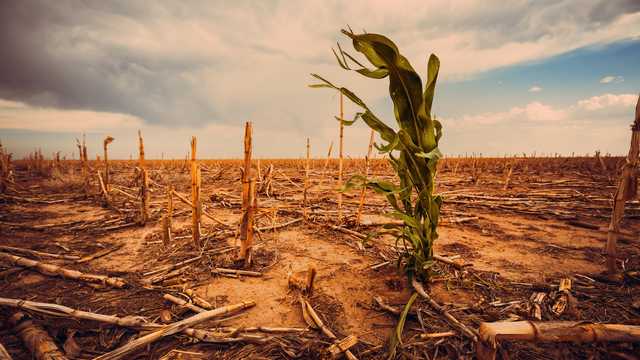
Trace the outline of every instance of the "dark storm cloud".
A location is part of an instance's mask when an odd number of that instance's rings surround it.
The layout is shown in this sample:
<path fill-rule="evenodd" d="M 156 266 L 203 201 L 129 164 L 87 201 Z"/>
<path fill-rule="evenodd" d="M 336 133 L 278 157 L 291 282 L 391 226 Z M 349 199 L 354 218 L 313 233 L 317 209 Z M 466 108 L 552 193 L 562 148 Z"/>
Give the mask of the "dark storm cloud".
<path fill-rule="evenodd" d="M 0 15 L 0 47 L 4 49 L 0 67 L 0 98 L 22 101 L 32 105 L 72 109 L 88 109 L 98 111 L 126 113 L 138 116 L 150 122 L 170 123 L 180 117 L 180 121 L 195 124 L 211 119 L 216 112 L 211 103 L 200 94 L 193 92 L 195 79 L 187 75 L 205 67 L 215 65 L 215 60 L 196 54 L 180 55 L 180 49 L 165 49 L 159 52 L 144 46 L 163 47 L 158 42 L 136 47 L 135 38 L 137 34 L 124 33 L 140 26 L 140 31 L 146 31 L 143 24 L 137 24 L 136 17 L 149 15 L 142 8 L 115 3 L 107 10 L 102 2 L 50 2 L 18 1 L 3 5 Z M 131 36 L 131 43 L 126 43 L 127 36 Z M 126 24 L 124 28 L 118 29 L 119 24 Z M 115 35 L 119 38 L 114 41 L 111 37 Z M 161 56 L 172 52 L 173 56 Z"/>

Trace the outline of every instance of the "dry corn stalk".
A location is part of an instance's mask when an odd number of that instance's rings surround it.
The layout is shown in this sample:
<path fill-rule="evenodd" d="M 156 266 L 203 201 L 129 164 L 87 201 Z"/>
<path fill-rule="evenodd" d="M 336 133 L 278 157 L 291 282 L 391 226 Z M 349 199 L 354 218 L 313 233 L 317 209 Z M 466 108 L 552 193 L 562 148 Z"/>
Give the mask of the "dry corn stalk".
<path fill-rule="evenodd" d="M 210 310 L 214 308 L 214 306 L 204 299 L 200 297 L 196 294 L 194 290 L 188 288 L 183 290 L 183 293 L 190 297 L 194 304 L 195 304 L 205 309 Z"/>
<path fill-rule="evenodd" d="M 187 308 L 193 311 L 193 312 L 200 313 L 205 312 L 206 310 L 192 303 L 182 299 L 174 296 L 170 294 L 164 294 L 162 298 L 182 307 Z"/>
<path fill-rule="evenodd" d="M 505 190 L 506 191 L 508 189 L 511 179 L 513 171 L 513 163 L 509 168 L 509 170 L 504 182 L 504 185 L 503 190 Z"/>
<path fill-rule="evenodd" d="M 369 170 L 370 158 L 371 158 L 374 139 L 375 132 L 372 129 L 370 132 L 370 141 L 369 141 L 367 154 L 365 158 L 365 169 L 364 174 L 365 180 L 369 174 Z M 366 187 L 363 186 L 361 190 L 359 206 L 358 207 L 356 219 L 356 224 L 360 226 L 361 219 L 361 215 L 365 200 L 366 192 Z"/>
<path fill-rule="evenodd" d="M 108 153 L 108 145 L 112 142 L 114 141 L 114 137 L 108 136 L 104 139 L 103 143 L 104 157 L 105 172 L 104 181 L 104 186 L 107 192 L 108 193 L 110 189 L 109 174 Z"/>
<path fill-rule="evenodd" d="M 256 201 L 255 186 L 255 181 L 251 175 L 252 136 L 252 123 L 248 121 L 245 125 L 244 144 L 244 164 L 242 174 L 242 209 L 243 213 L 240 226 L 240 240 L 241 244 L 239 256 L 239 260 L 244 260 L 245 266 L 251 265 L 251 249 L 253 242 L 253 226 L 254 206 Z"/>
<path fill-rule="evenodd" d="M 148 173 L 146 169 L 142 168 L 140 171 L 140 196 L 139 194 L 140 202 L 140 216 L 139 223 L 143 225 L 149 220 L 150 194 L 149 191 L 149 180 Z"/>
<path fill-rule="evenodd" d="M 219 224 L 225 226 L 225 227 L 229 227 L 229 225 L 218 219 L 209 213 L 201 209 L 199 214 L 203 215 Z M 181 201 L 187 205 L 191 207 L 193 207 L 193 203 L 190 201 L 184 196 L 174 190 L 172 193 L 174 195 Z"/>
<path fill-rule="evenodd" d="M 453 316 L 444 308 L 429 296 L 424 289 L 423 285 L 413 277 L 412 282 L 413 287 L 419 295 L 426 299 L 430 306 L 443 315 L 449 324 L 473 341 L 477 341 L 477 335 L 475 331 L 469 328 L 458 320 Z"/>
<path fill-rule="evenodd" d="M 0 194 L 6 192 L 8 186 L 10 170 L 10 159 L 11 155 L 6 153 L 1 143 L 0 144 Z"/>
<path fill-rule="evenodd" d="M 83 190 L 86 196 L 88 196 L 90 192 L 90 182 L 89 175 L 87 154 L 86 139 L 83 133 L 82 144 L 77 138 L 76 141 L 79 152 L 81 167 L 81 173 L 83 181 Z"/>
<path fill-rule="evenodd" d="M 111 315 L 105 315 L 74 309 L 58 304 L 33 302 L 25 300 L 0 298 L 0 306 L 7 306 L 22 309 L 41 314 L 94 321 L 136 329 L 141 330 L 154 330 L 161 329 L 165 326 L 159 324 L 150 322 L 145 318 L 137 316 L 131 316 L 119 317 Z M 216 342 L 221 336 L 219 332 L 188 328 L 185 328 L 182 333 L 201 341 L 212 342 Z M 306 329 L 288 328 L 273 328 L 260 327 L 256 328 L 246 328 L 242 331 L 285 332 L 301 332 Z M 244 307 L 236 305 L 232 305 L 234 310 L 228 311 L 224 314 L 234 311 L 237 311 L 245 309 L 254 305 L 248 304 Z"/>
<path fill-rule="evenodd" d="M 66 360 L 67 358 L 63 352 L 58 347 L 54 341 L 44 329 L 34 323 L 29 316 L 22 312 L 18 311 L 9 317 L 9 323 L 13 328 L 14 332 L 20 337 L 25 346 L 29 349 L 34 359 L 39 360 Z"/>
<path fill-rule="evenodd" d="M 110 196 L 102 177 L 100 172 L 98 169 L 97 174 L 101 191 L 103 198 L 106 204 L 110 205 L 111 203 Z"/>
<path fill-rule="evenodd" d="M 0 298 L 0 306 L 5 306 L 12 307 L 42 314 L 63 317 L 67 317 L 95 321 L 132 328 L 137 328 L 142 329 L 148 327 L 148 321 L 141 317 L 133 316 L 119 317 L 111 315 L 103 315 L 70 308 L 62 305 L 50 303 L 44 303 L 18 299 L 4 298 Z"/>
<path fill-rule="evenodd" d="M 344 119 L 343 108 L 343 95 L 340 91 L 340 97 L 339 116 L 341 120 L 339 123 L 339 154 L 338 177 L 338 182 L 337 186 L 338 190 L 337 204 L 338 206 L 337 220 L 338 224 L 342 224 L 342 191 L 340 191 L 343 185 L 343 146 L 344 128 L 344 124 L 342 119 Z"/>
<path fill-rule="evenodd" d="M 304 179 L 303 202 L 303 217 L 306 222 L 307 219 L 308 194 L 309 184 L 310 161 L 310 141 L 308 137 L 306 140 L 306 151 L 305 174 Z"/>
<path fill-rule="evenodd" d="M 630 148 L 625 164 L 624 164 L 617 189 L 614 195 L 611 219 L 608 231 L 608 237 L 606 246 L 607 262 L 607 272 L 612 275 L 617 274 L 617 241 L 620 230 L 620 223 L 623 219 L 625 202 L 637 196 L 637 181 L 638 161 L 640 149 L 640 95 L 635 110 L 635 119 L 632 128 L 632 136 Z"/>
<path fill-rule="evenodd" d="M 325 160 L 325 162 L 323 166 L 322 175 L 318 185 L 318 187 L 321 187 L 325 177 L 326 177 L 326 173 L 329 162 L 330 161 L 333 147 L 333 141 L 331 141 L 328 149 L 327 156 Z"/>
<path fill-rule="evenodd" d="M 167 191 L 167 212 L 163 218 L 162 224 L 163 228 L 163 245 L 166 247 L 170 246 L 173 240 L 172 235 L 172 227 L 173 205 L 173 186 L 168 184 Z"/>
<path fill-rule="evenodd" d="M 3 345 L 4 344 L 0 343 L 0 360 L 12 360 L 12 358 L 11 356 Z"/>
<path fill-rule="evenodd" d="M 563 321 L 543 322 L 521 321 L 506 322 L 482 323 L 479 329 L 480 340 L 477 344 L 477 356 L 479 360 L 495 360 L 499 340 L 512 340 L 536 342 L 596 342 L 600 341 L 613 342 L 640 342 L 640 326 L 612 324 L 596 324 L 583 322 Z"/>
<path fill-rule="evenodd" d="M 139 193 L 140 201 L 140 217 L 139 222 L 143 225 L 148 221 L 149 217 L 150 196 L 149 191 L 149 180 L 147 171 L 145 167 L 145 156 L 143 140 L 140 129 L 138 132 L 139 144 L 139 166 L 141 170 L 140 173 L 140 195 Z"/>
<path fill-rule="evenodd" d="M 303 309 L 303 317 L 305 313 L 309 318 L 305 321 L 312 321 L 323 334 L 334 341 L 338 340 L 336 336 L 323 322 L 319 316 L 315 311 L 309 302 L 305 300 L 301 295 L 299 299 Z M 358 360 L 352 352 L 347 349 L 344 352 L 347 359 L 352 360 Z"/>
<path fill-rule="evenodd" d="M 192 198 L 191 202 L 192 206 L 192 234 L 194 246 L 199 250 L 201 249 L 200 233 L 201 223 L 201 217 L 202 209 L 200 200 L 201 186 L 201 172 L 196 160 L 196 148 L 197 142 L 196 137 L 192 137 L 191 144 L 191 174 L 192 194 Z"/>
<path fill-rule="evenodd" d="M 166 248 L 170 246 L 171 246 L 172 240 L 171 219 L 169 215 L 164 215 L 162 218 L 162 236 L 163 246 Z"/>
<path fill-rule="evenodd" d="M 254 301 L 245 301 L 240 303 L 200 313 L 188 318 L 166 326 L 158 330 L 136 339 L 113 351 L 95 358 L 95 360 L 113 360 L 125 358 L 129 354 L 140 349 L 145 346 L 166 337 L 186 330 L 191 326 L 208 320 L 217 317 L 233 312 L 245 309 L 256 305 Z"/>
<path fill-rule="evenodd" d="M 358 338 L 354 335 L 350 335 L 335 343 L 329 347 L 329 352 L 332 359 L 336 359 L 340 357 L 342 353 L 343 353 L 358 343 Z"/>
<path fill-rule="evenodd" d="M 139 167 L 142 169 L 146 168 L 145 167 L 145 156 L 143 138 L 140 130 L 138 130 L 139 148 Z"/>
<path fill-rule="evenodd" d="M 22 257 L 0 252 L 0 260 L 8 263 L 12 265 L 19 266 L 32 269 L 48 276 L 58 276 L 66 278 L 91 283 L 111 286 L 118 288 L 122 288 L 127 285 L 124 279 L 116 277 L 110 277 L 102 275 L 88 274 L 72 269 L 63 268 L 59 266 L 38 261 Z"/>

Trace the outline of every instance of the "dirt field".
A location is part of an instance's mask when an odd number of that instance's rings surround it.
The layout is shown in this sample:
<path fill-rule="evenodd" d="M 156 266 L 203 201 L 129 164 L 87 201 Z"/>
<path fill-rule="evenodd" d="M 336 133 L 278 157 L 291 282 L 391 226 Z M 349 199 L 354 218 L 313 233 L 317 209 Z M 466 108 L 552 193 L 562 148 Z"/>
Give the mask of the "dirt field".
<path fill-rule="evenodd" d="M 170 336 L 127 357 L 157 359 L 323 358 L 332 341 L 316 330 L 307 330 L 296 290 L 287 286 L 290 273 L 303 278 L 310 265 L 318 271 L 313 295 L 308 301 L 339 338 L 354 334 L 360 342 L 350 350 L 359 359 L 379 359 L 388 357 L 388 339 L 398 317 L 378 306 L 375 297 L 400 310 L 411 296 L 412 288 L 396 267 L 395 239 L 376 234 L 389 219 L 382 215 L 389 209 L 384 198 L 368 191 L 361 226 L 354 223 L 361 190 L 352 190 L 343 196 L 343 231 L 336 230 L 337 220 L 335 162 L 323 171 L 324 160 L 313 160 L 308 219 L 273 229 L 269 228 L 302 218 L 304 162 L 296 160 L 260 160 L 260 173 L 264 178 L 268 165 L 274 164 L 271 194 L 260 191 L 252 269 L 262 276 L 223 276 L 215 268 L 237 268 L 237 225 L 240 219 L 240 161 L 204 161 L 202 165 L 202 197 L 206 211 L 229 226 L 223 226 L 203 216 L 203 253 L 194 248 L 191 239 L 191 208 L 174 199 L 174 242 L 168 247 L 163 246 L 159 219 L 165 210 L 166 186 L 172 183 L 178 192 L 190 198 L 189 167 L 182 161 L 148 161 L 151 181 L 151 220 L 144 227 L 135 223 L 139 203 L 119 192 L 113 192 L 113 207 L 104 206 L 93 176 L 92 197 L 83 196 L 79 164 L 68 162 L 50 176 L 38 175 L 24 163 L 16 162 L 15 182 L 4 195 L 0 194 L 0 245 L 80 258 L 95 254 L 104 255 L 85 261 L 22 253 L 4 247 L 1 251 L 89 273 L 123 277 L 129 285 L 123 289 L 89 285 L 85 282 L 48 276 L 0 261 L 0 297 L 55 303 L 100 314 L 142 316 L 157 323 L 163 308 L 171 311 L 173 322 L 193 315 L 191 311 L 163 300 L 163 295 L 192 289 L 216 308 L 251 300 L 257 305 L 222 322 L 204 322 L 196 328 L 217 329 L 231 339 L 250 327 L 279 327 L 302 328 L 306 331 L 285 333 L 252 332 L 259 341 L 241 340 L 220 344 L 196 343 L 187 335 Z M 640 205 L 636 200 L 628 203 L 619 246 L 620 262 L 627 275 L 623 283 L 609 283 L 601 274 L 605 268 L 603 250 L 620 158 L 568 158 L 448 159 L 441 164 L 437 190 L 445 199 L 435 253 L 468 266 L 458 267 L 439 262 L 434 263 L 435 275 L 427 288 L 433 299 L 469 327 L 477 328 L 481 322 L 511 319 L 573 320 L 640 325 L 640 290 L 633 275 L 640 267 L 640 243 L 635 235 L 640 228 Z M 453 328 L 428 303 L 418 298 L 408 320 L 396 357 L 422 359 L 475 357 L 473 342 Z M 33 314 L 34 318 L 75 358 L 89 359 L 123 345 L 139 332 L 132 329 L 90 321 Z M 634 359 L 640 348 L 630 344 L 530 344 L 522 342 L 502 342 L 500 354 L 516 359 L 599 358 Z M 0 340 L 16 360 L 32 358 L 6 320 L 14 309 L 1 308 Z M 135 162 L 116 161 L 111 168 L 112 184 L 125 193 L 137 195 Z M 558 295 L 557 286 L 562 278 L 572 278 L 572 300 L 565 311 L 557 315 L 550 309 Z M 149 284 L 149 272 L 199 256 L 168 279 Z M 381 159 L 372 164 L 373 177 L 393 179 L 391 171 Z M 347 176 L 363 172 L 363 161 L 347 161 Z M 427 339 L 420 334 L 453 331 L 453 336 Z M 539 291 L 546 295 L 539 305 L 532 300 Z M 93 175 L 102 165 L 92 163 Z"/>

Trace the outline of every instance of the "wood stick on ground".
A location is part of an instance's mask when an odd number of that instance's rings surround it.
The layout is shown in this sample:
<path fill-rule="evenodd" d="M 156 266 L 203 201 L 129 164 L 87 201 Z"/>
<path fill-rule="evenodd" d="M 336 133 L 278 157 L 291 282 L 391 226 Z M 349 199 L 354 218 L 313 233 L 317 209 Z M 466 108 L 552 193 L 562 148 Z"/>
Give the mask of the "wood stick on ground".
<path fill-rule="evenodd" d="M 309 302 L 300 296 L 299 300 L 306 310 L 308 314 L 311 318 L 315 324 L 321 331 L 324 335 L 333 340 L 337 340 L 336 336 L 323 322 L 319 316 L 315 311 Z M 350 351 L 346 349 L 345 356 L 350 360 L 357 360 L 357 357 Z"/>
<path fill-rule="evenodd" d="M 124 191 L 121 189 L 114 186 L 111 186 L 110 192 L 114 192 L 114 191 L 121 194 L 130 199 L 134 201 L 138 201 L 139 200 L 139 196 L 135 196 L 128 193 L 129 192 Z"/>
<path fill-rule="evenodd" d="M 109 193 L 101 175 L 100 171 L 98 169 L 97 174 L 98 179 L 101 191 L 104 201 L 109 205 L 111 204 L 110 197 Z"/>
<path fill-rule="evenodd" d="M 189 327 L 216 317 L 251 307 L 256 305 L 254 301 L 246 301 L 237 304 L 231 305 L 197 314 L 191 317 L 171 324 L 158 330 L 134 340 L 115 350 L 95 358 L 95 360 L 112 360 L 121 359 L 127 356 L 127 355 L 163 338 L 183 331 Z"/>
<path fill-rule="evenodd" d="M 34 323 L 28 315 L 20 311 L 12 314 L 8 320 L 9 325 L 12 326 L 14 331 L 31 353 L 34 359 L 39 360 L 66 360 L 67 358 L 63 352 L 58 347 L 54 341 L 44 329 Z"/>
<path fill-rule="evenodd" d="M 201 184 L 201 174 L 200 169 L 196 161 L 196 137 L 194 136 L 191 141 L 191 174 L 192 196 L 191 202 L 192 204 L 192 231 L 193 243 L 196 249 L 200 250 L 202 246 L 200 238 L 201 218 L 202 209 L 200 200 Z"/>
<path fill-rule="evenodd" d="M 193 208 L 193 203 L 189 200 L 183 195 L 179 193 L 174 190 L 173 193 L 178 199 L 187 205 Z M 203 215 L 221 225 L 222 225 L 226 227 L 230 227 L 229 225 L 222 221 L 214 217 L 214 216 L 203 210 L 201 210 Z"/>
<path fill-rule="evenodd" d="M 479 360 L 495 360 L 499 340 L 511 340 L 537 342 L 640 342 L 640 326 L 613 324 L 597 324 L 584 322 L 562 321 L 541 322 L 525 321 L 510 322 L 505 321 L 490 323 L 481 323 L 479 330 L 480 340 L 477 345 L 477 356 Z"/>
<path fill-rule="evenodd" d="M 390 313 L 398 316 L 402 314 L 402 309 L 396 308 L 392 306 L 387 304 L 380 296 L 374 296 L 374 300 L 379 307 L 384 310 Z"/>
<path fill-rule="evenodd" d="M 142 317 L 132 316 L 119 317 L 110 315 L 105 315 L 79 310 L 74 309 L 58 304 L 37 302 L 18 299 L 4 298 L 0 298 L 0 306 L 5 306 L 12 307 L 51 316 L 74 318 L 101 322 L 121 326 L 141 329 L 148 328 L 148 321 Z"/>
<path fill-rule="evenodd" d="M 0 343 L 0 360 L 12 360 L 12 358 L 2 343 Z"/>
<path fill-rule="evenodd" d="M 630 149 L 619 180 L 618 186 L 613 198 L 613 202 L 612 213 L 609 228 L 608 237 L 605 249 L 607 256 L 606 262 L 607 266 L 607 272 L 611 275 L 617 274 L 617 241 L 621 223 L 624 213 L 625 201 L 635 198 L 637 190 L 637 180 L 638 162 L 640 150 L 640 95 L 636 105 L 635 114 L 635 119 L 632 128 L 632 135 Z"/>
<path fill-rule="evenodd" d="M 355 237 L 363 240 L 367 238 L 367 236 L 363 234 L 346 228 L 339 226 L 334 225 L 331 225 L 329 226 L 333 229 Z"/>
<path fill-rule="evenodd" d="M 120 244 L 109 248 L 103 249 L 81 258 L 76 261 L 78 263 L 82 263 L 90 261 L 99 258 L 116 251 L 124 247 L 124 244 Z"/>
<path fill-rule="evenodd" d="M 102 275 L 88 274 L 72 269 L 63 268 L 57 265 L 49 264 L 34 260 L 5 253 L 0 252 L 0 261 L 4 261 L 12 265 L 19 266 L 35 270 L 45 275 L 52 276 L 58 276 L 66 278 L 91 283 L 105 285 L 118 288 L 124 288 L 127 284 L 124 279 L 116 277 L 110 277 Z"/>
<path fill-rule="evenodd" d="M 458 269 L 463 269 L 467 267 L 471 267 L 473 265 L 471 264 L 462 264 L 455 261 L 446 257 L 434 254 L 433 259 L 447 264 L 453 266 Z"/>
<path fill-rule="evenodd" d="M 430 333 L 426 333 L 420 334 L 420 338 L 423 339 L 439 339 L 447 337 L 455 336 L 457 333 L 453 331 L 448 331 L 446 332 Z"/>
<path fill-rule="evenodd" d="M 190 264 L 199 260 L 203 257 L 200 255 L 195 257 L 182 261 L 178 263 L 173 263 L 159 268 L 142 274 L 146 277 L 158 274 L 166 271 L 170 271 L 185 265 Z"/>
<path fill-rule="evenodd" d="M 270 226 L 264 227 L 260 227 L 256 228 L 256 230 L 261 232 L 283 228 L 297 223 L 303 221 L 302 217 L 297 219 L 295 219 L 279 224 L 275 224 Z"/>
<path fill-rule="evenodd" d="M 28 249 L 14 247 L 8 246 L 0 245 L 0 249 L 9 252 L 13 252 L 33 255 L 41 257 L 47 257 L 59 259 L 70 260 L 79 260 L 80 258 L 79 256 L 71 255 L 66 255 L 56 254 L 44 252 Z"/>
<path fill-rule="evenodd" d="M 246 276 L 258 277 L 262 276 L 262 273 L 253 271 L 234 269 L 220 268 L 218 267 L 213 270 L 214 273 L 225 274 L 241 275 Z"/>
<path fill-rule="evenodd" d="M 111 315 L 106 315 L 73 309 L 59 304 L 33 302 L 25 300 L 14 299 L 0 298 L 0 306 L 7 306 L 26 310 L 44 315 L 64 317 L 93 321 L 141 330 L 157 330 L 163 328 L 164 325 L 153 323 L 142 317 L 136 316 L 131 316 L 119 317 Z M 188 328 L 181 331 L 185 334 L 201 341 L 210 342 L 217 342 L 221 339 L 221 335 L 219 331 L 212 331 Z M 243 332 L 251 332 L 256 331 L 280 333 L 295 332 L 303 332 L 307 329 L 295 328 L 252 327 L 242 329 Z M 246 308 L 239 308 L 235 312 Z M 219 320 L 222 322 L 225 318 Z M 0 355 L 0 360 L 3 360 Z"/>
<path fill-rule="evenodd" d="M 343 146 L 344 130 L 344 126 L 343 119 L 344 121 L 343 104 L 343 95 L 340 91 L 339 115 L 340 119 L 339 124 L 339 162 L 338 169 L 337 200 L 338 206 L 337 223 L 340 224 L 342 223 L 342 191 L 340 191 L 343 185 Z"/>
<path fill-rule="evenodd" d="M 177 269 L 166 273 L 147 278 L 142 279 L 141 283 L 146 286 L 152 285 L 180 275 L 187 271 L 189 268 L 189 266 L 184 266 L 182 267 Z"/>
<path fill-rule="evenodd" d="M 169 301 L 180 306 L 187 308 L 197 313 L 201 313 L 206 311 L 208 311 L 192 303 L 182 299 L 174 296 L 170 294 L 164 294 L 163 297 L 164 299 Z"/>
<path fill-rule="evenodd" d="M 424 289 L 423 285 L 414 278 L 413 277 L 412 282 L 413 287 L 419 295 L 426 299 L 430 306 L 444 316 L 448 323 L 473 341 L 477 341 L 477 333 L 459 321 L 454 317 L 444 308 L 431 298 L 431 297 Z"/>
<path fill-rule="evenodd" d="M 358 338 L 354 335 L 350 335 L 335 343 L 329 347 L 329 352 L 332 358 L 335 359 L 339 358 L 342 354 L 350 348 L 354 346 L 358 343 Z"/>
<path fill-rule="evenodd" d="M 195 304 L 201 307 L 201 308 L 209 310 L 214 308 L 214 306 L 204 299 L 200 297 L 196 294 L 194 290 L 187 288 L 183 290 L 183 293 L 190 297 L 194 304 Z"/>
<path fill-rule="evenodd" d="M 302 206 L 303 210 L 303 217 L 306 222 L 307 218 L 308 194 L 309 187 L 309 183 L 310 161 L 310 141 L 308 137 L 306 140 L 306 157 L 305 168 L 304 181 L 303 198 L 303 202 Z"/>
<path fill-rule="evenodd" d="M 372 153 L 373 144 L 375 135 L 374 130 L 371 130 L 370 135 L 370 141 L 369 141 L 367 154 L 365 158 L 365 164 L 364 175 L 365 179 L 368 177 L 370 160 Z M 356 218 L 356 223 L 359 227 L 361 219 L 361 215 L 365 200 L 366 192 L 366 187 L 364 183 L 361 192 L 360 197 L 360 201 L 358 207 Z"/>

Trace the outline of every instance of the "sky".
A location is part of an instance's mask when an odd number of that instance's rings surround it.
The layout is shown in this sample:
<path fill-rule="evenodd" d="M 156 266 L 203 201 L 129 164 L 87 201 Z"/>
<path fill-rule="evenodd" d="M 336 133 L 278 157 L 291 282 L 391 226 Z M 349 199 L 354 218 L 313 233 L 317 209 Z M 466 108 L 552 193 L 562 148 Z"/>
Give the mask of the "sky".
<path fill-rule="evenodd" d="M 388 80 L 372 80 L 339 68 L 331 51 L 338 41 L 344 50 L 357 54 L 339 30 L 348 25 L 357 32 L 380 33 L 392 39 L 424 80 L 428 55 L 434 53 L 442 60 L 432 113 L 443 123 L 444 134 L 439 147 L 448 156 L 479 154 L 486 156 L 528 153 L 546 154 L 627 153 L 632 120 L 640 85 L 640 0 L 434 1 L 176 1 L 2 1 L 0 17 L 0 142 L 19 158 L 39 147 L 46 155 L 59 151 L 68 158 L 77 157 L 75 139 L 86 134 L 90 157 L 100 152 L 103 137 L 114 136 L 109 157 L 126 159 L 137 153 L 137 130 L 142 130 L 147 158 L 185 158 L 191 136 L 198 136 L 198 156 L 205 158 L 241 157 L 244 122 L 253 122 L 255 158 L 303 157 L 308 136 L 314 157 L 324 157 L 331 141 L 338 142 L 337 115 L 339 98 L 334 91 L 306 87 L 314 82 L 309 73 L 317 73 L 356 92 L 389 125 L 396 126 L 388 91 Z M 358 158 L 366 153 L 369 131 L 362 123 L 345 129 L 345 155 Z M 345 102 L 345 117 L 351 118 L 358 108 Z"/>

